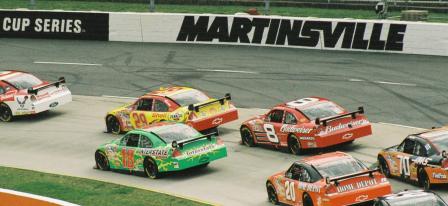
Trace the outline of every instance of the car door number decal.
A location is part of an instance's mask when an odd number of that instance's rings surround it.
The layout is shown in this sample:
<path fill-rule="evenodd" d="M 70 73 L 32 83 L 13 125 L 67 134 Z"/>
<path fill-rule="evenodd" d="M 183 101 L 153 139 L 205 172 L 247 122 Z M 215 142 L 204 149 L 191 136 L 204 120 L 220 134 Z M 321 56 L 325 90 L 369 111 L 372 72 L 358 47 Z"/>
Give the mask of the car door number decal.
<path fill-rule="evenodd" d="M 410 176 L 410 160 L 409 156 L 399 156 L 401 155 L 397 156 L 400 160 L 400 174 L 407 176 Z"/>
<path fill-rule="evenodd" d="M 267 137 L 269 141 L 274 143 L 278 143 L 279 141 L 278 137 L 275 132 L 274 126 L 270 124 L 265 124 L 263 125 L 265 132 L 266 130 Z"/>
<path fill-rule="evenodd" d="M 144 114 L 145 113 L 133 113 L 132 115 L 134 119 L 136 127 L 138 128 L 143 127 L 148 125 L 146 118 Z"/>
<path fill-rule="evenodd" d="M 126 148 L 123 148 L 122 151 L 122 159 L 123 167 L 131 169 L 132 168 L 134 168 L 134 156 L 135 150 L 132 149 L 126 150 Z"/>
<path fill-rule="evenodd" d="M 286 191 L 285 193 L 286 199 L 291 201 L 295 202 L 295 195 L 294 182 L 286 181 L 285 182 L 285 187 Z"/>

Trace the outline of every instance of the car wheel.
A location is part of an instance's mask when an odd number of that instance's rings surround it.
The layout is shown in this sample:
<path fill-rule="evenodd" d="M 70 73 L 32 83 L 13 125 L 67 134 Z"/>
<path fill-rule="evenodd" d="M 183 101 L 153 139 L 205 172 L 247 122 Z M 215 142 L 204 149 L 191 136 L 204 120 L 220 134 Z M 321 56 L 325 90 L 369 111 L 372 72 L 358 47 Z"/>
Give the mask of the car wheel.
<path fill-rule="evenodd" d="M 418 173 L 419 175 L 418 182 L 421 187 L 422 185 L 425 190 L 430 190 L 432 185 L 431 184 L 430 180 L 428 176 L 424 170 L 423 168 L 420 168 Z"/>
<path fill-rule="evenodd" d="M 120 134 L 121 130 L 121 128 L 120 124 L 118 120 L 115 116 L 109 115 L 106 119 L 107 131 L 112 133 L 115 134 Z"/>
<path fill-rule="evenodd" d="M 144 169 L 147 176 L 152 179 L 156 179 L 160 177 L 160 174 L 158 170 L 157 164 L 150 158 L 146 158 L 144 164 Z"/>
<path fill-rule="evenodd" d="M 309 194 L 307 193 L 306 192 L 303 196 L 303 206 L 313 206 L 313 202 Z"/>
<path fill-rule="evenodd" d="M 293 134 L 291 134 L 288 138 L 288 148 L 289 152 L 295 155 L 298 155 L 302 153 L 302 149 L 299 141 L 297 137 Z"/>
<path fill-rule="evenodd" d="M 0 105 L 0 121 L 7 122 L 9 122 L 13 120 L 13 115 L 11 110 L 8 105 L 7 105 L 3 103 L 1 104 Z"/>
<path fill-rule="evenodd" d="M 268 198 L 269 202 L 270 202 L 275 205 L 278 205 L 279 203 L 277 195 L 275 189 L 271 183 L 267 183 L 266 187 L 267 189 Z"/>
<path fill-rule="evenodd" d="M 390 177 L 391 176 L 390 171 L 388 167 L 388 165 L 385 159 L 381 156 L 379 156 L 378 159 L 379 166 L 381 173 L 387 177 Z"/>
<path fill-rule="evenodd" d="M 95 154 L 95 159 L 97 168 L 98 168 L 102 170 L 106 171 L 110 170 L 110 167 L 109 162 L 106 155 L 104 153 L 100 151 L 96 151 Z"/>
<path fill-rule="evenodd" d="M 254 139 L 251 132 L 249 128 L 245 126 L 243 126 L 242 128 L 241 126 L 240 132 L 243 144 L 247 145 L 245 146 L 253 147 L 255 146 Z"/>

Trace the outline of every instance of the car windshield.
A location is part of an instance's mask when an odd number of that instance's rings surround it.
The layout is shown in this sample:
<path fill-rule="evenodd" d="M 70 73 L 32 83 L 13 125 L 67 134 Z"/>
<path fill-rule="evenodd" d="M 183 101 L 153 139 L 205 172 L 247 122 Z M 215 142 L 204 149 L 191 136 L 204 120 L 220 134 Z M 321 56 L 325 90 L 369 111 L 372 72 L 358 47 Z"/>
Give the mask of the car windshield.
<path fill-rule="evenodd" d="M 191 104 L 195 104 L 199 103 L 204 102 L 210 99 L 208 96 L 198 90 L 192 89 L 193 90 L 188 90 L 184 92 L 170 96 L 170 98 L 174 100 L 176 102 L 181 106 L 186 106 Z"/>
<path fill-rule="evenodd" d="M 445 206 L 446 204 L 436 196 L 431 194 L 432 195 L 427 194 L 429 195 L 420 196 L 413 198 L 409 197 L 407 198 L 403 198 L 391 199 L 387 200 L 390 206 Z"/>
<path fill-rule="evenodd" d="M 437 137 L 435 137 L 431 140 L 433 144 L 437 147 L 440 152 L 444 151 L 444 150 L 448 152 L 448 132 L 445 133 Z"/>
<path fill-rule="evenodd" d="M 162 127 L 163 128 L 156 130 L 152 131 L 168 144 L 174 141 L 179 141 L 188 139 L 196 137 L 200 135 L 200 133 L 194 129 L 186 125 L 182 124 L 174 124 L 170 125 L 166 125 Z"/>
<path fill-rule="evenodd" d="M 337 115 L 343 113 L 344 111 L 339 107 L 335 104 L 331 102 L 324 102 L 326 103 L 322 103 L 310 106 L 301 110 L 301 112 L 311 120 L 315 120 L 317 118 L 324 118 Z"/>
<path fill-rule="evenodd" d="M 367 169 L 365 166 L 355 159 L 349 158 L 343 158 L 345 159 L 340 159 L 336 161 L 332 161 L 317 165 L 314 166 L 323 177 L 328 177 L 332 178 L 334 177 L 338 177 L 351 174 L 365 171 Z"/>
<path fill-rule="evenodd" d="M 42 84 L 43 82 L 31 74 L 23 73 L 24 74 L 17 75 L 12 77 L 5 80 L 7 82 L 18 89 L 26 89 Z"/>

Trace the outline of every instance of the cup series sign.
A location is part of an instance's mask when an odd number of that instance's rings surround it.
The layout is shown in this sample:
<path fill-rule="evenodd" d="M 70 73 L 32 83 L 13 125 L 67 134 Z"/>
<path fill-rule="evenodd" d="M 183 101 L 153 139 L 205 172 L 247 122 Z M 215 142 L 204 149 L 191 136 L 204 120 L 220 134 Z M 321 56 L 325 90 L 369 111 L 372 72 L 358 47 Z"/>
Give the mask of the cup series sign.
<path fill-rule="evenodd" d="M 0 11 L 0 21 L 1 25 L 0 30 L 0 37 L 8 37 L 13 38 L 17 37 L 26 38 L 40 38 L 63 39 L 94 40 L 102 40 L 107 41 L 109 34 L 109 15 L 106 13 L 92 13 L 70 12 L 46 12 L 24 11 Z"/>

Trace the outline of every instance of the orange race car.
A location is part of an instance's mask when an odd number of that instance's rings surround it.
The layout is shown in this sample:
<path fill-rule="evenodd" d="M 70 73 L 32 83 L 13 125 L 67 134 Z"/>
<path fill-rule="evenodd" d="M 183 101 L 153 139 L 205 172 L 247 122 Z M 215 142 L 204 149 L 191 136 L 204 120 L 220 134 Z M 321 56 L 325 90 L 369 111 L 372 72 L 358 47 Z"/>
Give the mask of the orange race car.
<path fill-rule="evenodd" d="M 380 173 L 378 169 L 370 170 L 360 161 L 345 153 L 341 152 L 334 152 L 305 158 L 292 164 L 288 170 L 280 172 L 269 177 L 266 185 L 269 201 L 275 204 L 281 203 L 291 205 L 316 206 L 333 206 L 352 205 L 362 203 L 369 203 L 378 197 L 391 193 L 391 186 L 386 177 Z"/>
<path fill-rule="evenodd" d="M 448 183 L 448 161 L 446 151 L 448 151 L 448 127 L 444 127 L 430 130 L 415 134 L 410 135 L 405 138 L 401 144 L 385 149 L 378 154 L 378 160 L 382 173 L 389 177 L 392 176 L 397 177 L 417 183 L 426 189 L 430 189 L 433 184 L 444 184 Z"/>
<path fill-rule="evenodd" d="M 136 128 L 143 128 L 153 123 L 163 121 L 170 121 L 186 123 L 197 130 L 206 134 L 213 133 L 217 133 L 217 127 L 225 123 L 238 119 L 238 113 L 236 108 L 230 101 L 231 97 L 230 94 L 226 94 L 225 97 L 218 99 L 211 98 L 199 90 L 187 87 L 171 87 L 167 88 L 161 88 L 146 94 L 138 98 L 135 102 L 127 104 L 111 111 L 105 116 L 107 132 L 117 133 L 126 132 Z"/>
<path fill-rule="evenodd" d="M 370 123 L 365 116 L 363 107 L 359 107 L 357 111 L 349 112 L 344 109 L 335 103 L 323 98 L 317 97 L 310 97 L 297 100 L 278 105 L 273 108 L 266 114 L 255 117 L 242 123 L 240 130 L 242 141 L 246 146 L 254 146 L 257 144 L 272 145 L 278 148 L 287 148 L 292 154 L 300 154 L 304 149 L 313 148 L 321 148 L 343 143 L 349 143 L 358 138 L 370 135 L 372 132 Z"/>

